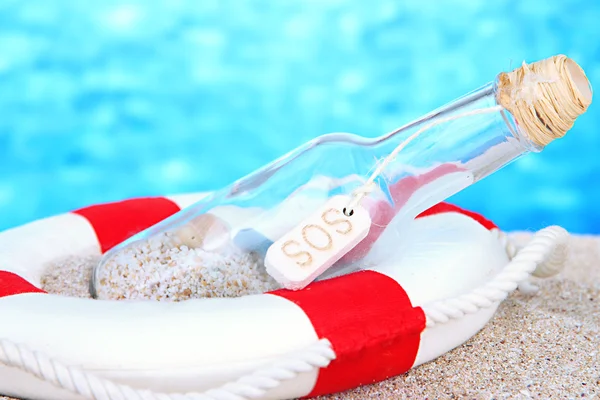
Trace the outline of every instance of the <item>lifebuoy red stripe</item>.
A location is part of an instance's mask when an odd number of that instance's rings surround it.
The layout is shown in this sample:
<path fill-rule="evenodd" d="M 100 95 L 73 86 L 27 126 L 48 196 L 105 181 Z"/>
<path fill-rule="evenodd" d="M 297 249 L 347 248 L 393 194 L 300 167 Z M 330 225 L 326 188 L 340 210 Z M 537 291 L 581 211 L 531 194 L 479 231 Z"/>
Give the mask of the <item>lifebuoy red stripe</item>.
<path fill-rule="evenodd" d="M 452 204 L 446 203 L 439 203 L 420 214 L 417 218 L 421 217 L 425 217 L 431 215 L 448 212 L 455 212 L 460 213 L 469 217 L 480 223 L 482 225 L 489 230 L 493 229 L 498 228 L 496 224 L 477 213 L 466 210 Z"/>
<path fill-rule="evenodd" d="M 88 220 L 94 229 L 103 253 L 130 237 L 180 211 L 180 207 L 172 201 L 166 198 L 141 198 L 112 203 L 91 206 L 74 211 Z"/>
<path fill-rule="evenodd" d="M 421 333 L 425 328 L 425 317 L 422 309 L 413 307 L 406 293 L 396 281 L 382 274 L 372 271 L 362 271 L 337 278 L 313 283 L 303 290 L 299 291 L 279 290 L 271 293 L 290 300 L 301 307 L 311 321 L 319 338 L 330 339 L 337 358 L 326 368 L 321 370 L 316 384 L 309 397 L 348 390 L 359 385 L 374 383 L 408 371 L 414 363 L 418 351 Z"/>
<path fill-rule="evenodd" d="M 19 276 L 11 272 L 4 271 L 0 271 L 0 298 L 9 296 L 14 295 L 26 293 L 47 293 L 33 285 L 26 280 Z"/>

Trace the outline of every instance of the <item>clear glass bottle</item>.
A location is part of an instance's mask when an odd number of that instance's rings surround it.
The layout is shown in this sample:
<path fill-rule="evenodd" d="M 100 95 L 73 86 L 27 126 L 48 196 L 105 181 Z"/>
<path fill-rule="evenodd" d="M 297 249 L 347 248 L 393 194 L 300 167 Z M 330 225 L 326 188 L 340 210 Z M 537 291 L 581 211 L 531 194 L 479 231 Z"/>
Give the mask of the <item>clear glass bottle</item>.
<path fill-rule="evenodd" d="M 342 258 L 325 277 L 341 270 L 348 271 L 360 268 L 360 259 L 366 255 L 383 231 L 399 225 L 527 153 L 540 151 L 543 147 L 529 139 L 509 111 L 499 106 L 498 84 L 496 80 L 384 136 L 374 139 L 366 139 L 352 134 L 338 133 L 320 136 L 247 176 L 122 243 L 107 253 L 94 271 L 91 287 L 92 295 L 98 298 L 129 298 L 114 287 L 132 277 L 132 269 L 138 269 L 137 273 L 148 276 L 158 276 L 153 283 L 143 279 L 136 282 L 135 290 L 140 291 L 147 285 L 165 284 L 164 271 L 183 260 L 182 276 L 175 279 L 166 274 L 173 281 L 184 279 L 193 263 L 217 265 L 221 268 L 219 279 L 239 279 L 227 275 L 231 270 L 234 275 L 251 265 L 256 276 L 264 285 L 231 293 L 216 287 L 210 295 L 221 296 L 240 295 L 278 287 L 265 274 L 262 260 L 268 247 L 335 195 L 345 194 L 349 196 L 362 187 L 377 165 L 417 131 L 436 121 L 446 121 L 433 126 L 411 141 L 388 165 L 376 181 L 376 189 L 368 194 L 360 203 L 370 213 L 372 224 L 367 238 Z M 135 255 L 153 253 L 171 252 L 172 258 L 152 261 L 136 259 Z M 452 117 L 475 111 L 495 108 L 490 112 L 465 116 L 448 121 Z M 181 298 L 167 293 L 163 297 L 138 295 L 137 298 Z M 199 274 L 211 274 L 209 267 Z"/>

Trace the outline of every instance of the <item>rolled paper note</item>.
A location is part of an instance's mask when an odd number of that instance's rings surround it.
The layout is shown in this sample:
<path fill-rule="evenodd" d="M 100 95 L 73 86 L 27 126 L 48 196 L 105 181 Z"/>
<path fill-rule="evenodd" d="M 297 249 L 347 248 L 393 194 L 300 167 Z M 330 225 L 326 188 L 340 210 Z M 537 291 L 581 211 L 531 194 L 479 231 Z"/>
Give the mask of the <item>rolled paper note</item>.
<path fill-rule="evenodd" d="M 248 208 L 229 205 L 216 207 L 204 214 L 199 215 L 177 230 L 175 234 L 181 244 L 194 248 L 202 248 L 206 250 L 215 250 L 222 249 L 227 243 L 231 243 L 239 250 L 264 254 L 270 245 L 292 229 L 301 221 L 306 218 L 328 201 L 332 190 L 350 184 L 364 181 L 364 177 L 353 175 L 343 178 L 333 178 L 319 175 L 297 189 L 278 205 L 269 211 L 256 207 Z M 382 199 L 383 194 L 379 189 L 371 195 Z"/>
<path fill-rule="evenodd" d="M 246 251 L 252 251 L 264 254 L 270 245 L 294 227 L 300 221 L 328 200 L 325 196 L 321 198 L 312 196 L 308 196 L 304 193 L 299 193 L 291 195 L 271 211 L 265 211 L 254 218 L 247 220 L 243 227 L 234 229 L 233 237 L 233 243 L 240 249 Z"/>
<path fill-rule="evenodd" d="M 340 261 L 344 263 L 351 263 L 364 257 L 393 219 L 401 213 L 409 221 L 415 218 L 422 212 L 435 205 L 430 202 L 431 196 L 427 193 L 429 189 L 423 190 L 427 186 L 433 187 L 440 183 L 434 190 L 447 190 L 453 193 L 472 183 L 472 174 L 464 168 L 454 163 L 445 163 L 425 172 L 415 174 L 401 179 L 397 182 L 390 185 L 390 193 L 394 203 L 392 206 L 387 200 L 378 200 L 368 197 L 363 200 L 363 207 L 368 210 L 372 220 L 372 225 L 367 237 L 343 257 Z"/>
<path fill-rule="evenodd" d="M 221 206 L 218 206 L 209 210 L 208 213 L 212 214 L 218 217 L 229 225 L 233 232 L 244 227 L 248 227 L 252 220 L 262 215 L 266 211 L 262 208 L 258 207 L 244 207 L 232 205 L 225 205 Z"/>
<path fill-rule="evenodd" d="M 308 182 L 298 188 L 279 204 L 271 210 L 258 213 L 252 218 L 247 219 L 244 227 L 235 230 L 233 242 L 240 249 L 246 251 L 253 251 L 263 255 L 273 243 L 290 230 L 300 221 L 328 200 L 330 190 L 341 185 L 351 182 L 361 177 L 353 176 L 342 179 L 331 178 L 323 175 L 317 175 Z"/>
<path fill-rule="evenodd" d="M 246 227 L 235 231 L 233 242 L 239 248 L 246 251 L 255 251 L 262 254 L 276 241 L 295 227 L 301 221 L 305 219 L 329 200 L 332 191 L 344 186 L 359 183 L 364 183 L 365 178 L 358 175 L 352 175 L 341 178 L 333 178 L 322 175 L 317 175 L 308 182 L 297 189 L 275 208 L 246 221 Z M 383 198 L 385 194 L 377 187 L 371 195 L 378 198 Z"/>
<path fill-rule="evenodd" d="M 328 192 L 325 191 L 320 193 L 316 192 L 312 195 L 308 193 L 299 193 L 291 195 L 276 207 L 261 217 L 252 228 L 272 241 L 275 241 L 297 225 L 301 221 L 313 213 L 328 200 Z"/>
<path fill-rule="evenodd" d="M 355 174 L 342 178 L 335 178 L 318 175 L 297 189 L 273 209 L 268 211 L 248 224 L 246 231 L 239 230 L 239 234 L 245 239 L 240 238 L 240 243 L 254 243 L 261 246 L 267 243 L 264 238 L 273 243 L 287 233 L 303 220 L 307 218 L 324 204 L 330 200 L 333 191 L 347 185 L 365 182 L 365 178 Z M 377 187 L 372 195 L 381 198 L 384 193 Z"/>

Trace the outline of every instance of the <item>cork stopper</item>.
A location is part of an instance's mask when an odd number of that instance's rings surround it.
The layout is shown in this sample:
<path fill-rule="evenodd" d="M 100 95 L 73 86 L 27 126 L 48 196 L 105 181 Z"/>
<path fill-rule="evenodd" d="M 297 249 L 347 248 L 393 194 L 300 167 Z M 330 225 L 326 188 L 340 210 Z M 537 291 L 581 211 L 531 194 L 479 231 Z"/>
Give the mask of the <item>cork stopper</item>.
<path fill-rule="evenodd" d="M 507 73 L 501 73 L 498 77 L 498 91 L 497 98 L 498 102 L 513 115 L 522 133 L 526 135 L 536 145 L 544 147 L 552 141 L 562 137 L 571 129 L 577 117 L 585 113 L 592 100 L 592 91 L 589 81 L 581 67 L 571 59 L 563 55 L 559 55 L 530 64 L 523 63 L 521 67 Z"/>

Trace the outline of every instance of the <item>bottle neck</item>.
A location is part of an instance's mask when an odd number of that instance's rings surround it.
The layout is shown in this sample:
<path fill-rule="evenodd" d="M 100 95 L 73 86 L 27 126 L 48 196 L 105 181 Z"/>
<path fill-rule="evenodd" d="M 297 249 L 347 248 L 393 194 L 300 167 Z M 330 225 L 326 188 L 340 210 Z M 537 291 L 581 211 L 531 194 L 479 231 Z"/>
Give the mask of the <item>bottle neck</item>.
<path fill-rule="evenodd" d="M 385 159 L 396 148 L 421 129 L 446 119 L 457 118 L 450 121 L 443 122 L 426 130 L 413 140 L 397 155 L 383 173 L 387 182 L 396 182 L 406 176 L 419 174 L 415 171 L 428 171 L 442 164 L 451 164 L 472 173 L 474 182 L 485 177 L 530 151 L 539 152 L 541 148 L 532 143 L 520 130 L 512 115 L 497 105 L 497 83 L 492 82 L 406 125 L 391 133 L 377 139 L 373 145 L 376 156 L 379 160 Z M 489 112 L 458 117 L 462 114 L 482 109 L 493 110 Z"/>

